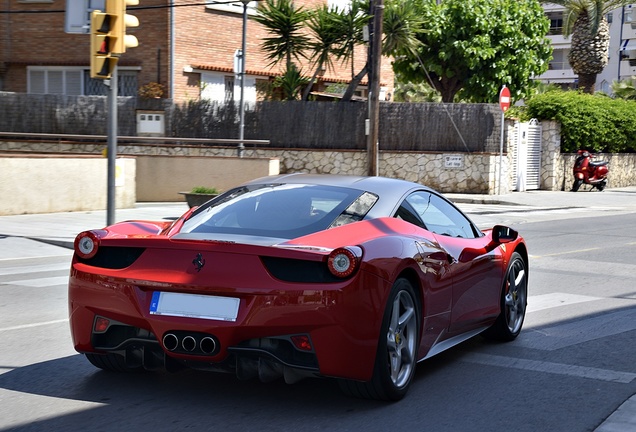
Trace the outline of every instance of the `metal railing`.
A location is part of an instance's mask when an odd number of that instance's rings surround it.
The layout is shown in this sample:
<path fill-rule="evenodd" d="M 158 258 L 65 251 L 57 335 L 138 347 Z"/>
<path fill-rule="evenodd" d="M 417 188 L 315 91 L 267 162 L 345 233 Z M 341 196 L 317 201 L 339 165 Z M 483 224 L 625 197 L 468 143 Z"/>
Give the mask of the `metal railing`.
<path fill-rule="evenodd" d="M 270 145 L 270 140 L 238 139 L 222 139 L 200 138 L 159 137 L 133 136 L 118 136 L 118 143 L 145 142 L 151 142 L 164 144 L 177 143 L 187 143 L 205 145 L 239 145 L 240 143 L 252 145 Z M 0 139 L 5 140 L 9 138 L 29 139 L 28 140 L 38 139 L 50 141 L 54 140 L 59 141 L 107 141 L 107 135 L 83 135 L 61 134 L 33 133 L 9 132 L 0 132 Z"/>

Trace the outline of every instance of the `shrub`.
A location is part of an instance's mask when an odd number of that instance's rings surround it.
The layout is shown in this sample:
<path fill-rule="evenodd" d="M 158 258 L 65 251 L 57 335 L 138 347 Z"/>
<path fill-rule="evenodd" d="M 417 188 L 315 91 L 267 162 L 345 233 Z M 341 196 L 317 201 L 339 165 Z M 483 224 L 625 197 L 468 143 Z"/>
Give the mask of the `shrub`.
<path fill-rule="evenodd" d="M 541 120 L 557 120 L 561 125 L 561 152 L 572 153 L 579 149 L 583 148 L 596 152 L 604 152 L 615 153 L 636 151 L 636 102 L 610 98 L 604 95 L 591 95 L 573 91 L 552 91 L 537 95 L 526 101 L 526 107 L 522 115 L 522 121 L 534 118 Z"/>
<path fill-rule="evenodd" d="M 208 194 L 218 194 L 221 192 L 216 188 L 212 187 L 212 188 L 201 186 L 197 186 L 192 188 L 191 193 Z"/>

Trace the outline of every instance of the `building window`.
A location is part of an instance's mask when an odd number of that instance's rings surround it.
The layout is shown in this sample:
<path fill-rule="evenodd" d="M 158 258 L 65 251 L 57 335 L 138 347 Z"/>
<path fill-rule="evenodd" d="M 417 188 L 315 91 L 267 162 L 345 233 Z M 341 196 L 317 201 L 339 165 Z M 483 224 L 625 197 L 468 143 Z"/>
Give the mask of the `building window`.
<path fill-rule="evenodd" d="M 206 8 L 221 11 L 242 14 L 244 6 L 241 1 L 237 1 L 233 3 L 229 3 L 222 1 L 218 1 L 206 0 Z M 256 14 L 257 1 L 250 1 L 248 5 L 248 9 L 247 11 L 248 15 L 252 15 Z"/>
<path fill-rule="evenodd" d="M 233 102 L 234 100 L 234 91 L 235 83 L 234 76 L 226 76 L 224 77 L 225 83 L 225 102 Z"/>
<path fill-rule="evenodd" d="M 118 72 L 118 96 L 137 96 L 138 88 L 137 72 L 129 70 L 128 71 L 119 69 Z M 108 88 L 102 79 L 94 79 L 90 77 L 90 71 L 85 69 L 84 74 L 85 92 L 82 94 L 89 95 L 95 95 L 104 96 L 108 95 Z"/>
<path fill-rule="evenodd" d="M 31 94 L 87 95 L 107 95 L 108 89 L 104 84 L 103 80 L 90 78 L 90 73 L 87 68 L 75 67 L 35 66 L 29 66 L 27 69 L 27 92 Z M 133 70 L 129 71 L 119 69 L 118 74 L 118 96 L 137 96 L 137 72 Z"/>
<path fill-rule="evenodd" d="M 233 102 L 238 102 L 238 94 L 240 91 L 240 82 L 232 76 L 217 72 L 205 71 L 201 73 L 201 99 L 220 103 Z M 245 77 L 244 100 L 247 105 L 256 102 L 256 78 L 248 75 Z"/>
<path fill-rule="evenodd" d="M 83 70 L 79 68 L 47 67 L 42 67 L 32 66 L 27 68 L 27 93 L 51 94 L 72 95 L 83 95 L 83 85 L 82 78 Z"/>
<path fill-rule="evenodd" d="M 553 59 L 549 63 L 549 70 L 558 70 L 571 69 L 568 59 L 569 49 L 553 49 Z"/>
<path fill-rule="evenodd" d="M 550 21 L 550 26 L 549 30 L 548 35 L 561 35 L 563 32 L 563 16 L 562 12 L 556 12 L 554 13 L 549 13 L 548 18 Z"/>

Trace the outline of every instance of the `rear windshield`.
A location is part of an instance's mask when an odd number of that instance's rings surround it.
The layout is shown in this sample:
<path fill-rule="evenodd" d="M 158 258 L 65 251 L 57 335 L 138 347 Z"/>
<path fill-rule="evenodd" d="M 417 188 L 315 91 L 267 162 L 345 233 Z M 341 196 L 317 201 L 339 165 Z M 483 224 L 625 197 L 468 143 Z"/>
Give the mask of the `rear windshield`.
<path fill-rule="evenodd" d="M 198 209 L 194 213 L 183 225 L 181 233 L 216 233 L 249 235 L 290 239 L 353 222 L 362 220 L 377 200 L 377 195 L 359 190 L 329 186 L 286 184 L 270 184 L 268 185 L 251 185 L 230 190 Z"/>

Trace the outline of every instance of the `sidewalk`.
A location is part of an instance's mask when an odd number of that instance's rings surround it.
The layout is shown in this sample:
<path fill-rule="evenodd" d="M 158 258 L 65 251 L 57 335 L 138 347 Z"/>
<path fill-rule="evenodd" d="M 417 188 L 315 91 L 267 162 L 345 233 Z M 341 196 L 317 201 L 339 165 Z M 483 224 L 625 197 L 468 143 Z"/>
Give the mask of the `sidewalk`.
<path fill-rule="evenodd" d="M 102 228 L 106 225 L 106 210 L 94 211 L 0 216 L 0 260 L 28 257 L 30 253 L 43 255 L 50 254 L 70 256 L 75 236 L 83 230 Z M 540 209 L 565 209 L 581 207 L 590 208 L 613 208 L 636 212 L 636 186 L 627 188 L 609 189 L 603 192 L 566 192 L 532 191 L 502 195 L 445 194 L 451 201 L 456 203 L 488 205 L 519 206 L 519 211 L 527 211 L 528 207 Z M 174 220 L 187 211 L 188 207 L 184 202 L 170 203 L 139 203 L 132 209 L 116 209 L 115 214 L 115 221 L 135 220 Z M 636 394 L 620 406 L 595 432 L 636 431 Z M 36 241 L 38 246 L 32 246 Z"/>
<path fill-rule="evenodd" d="M 37 240 L 49 244 L 71 249 L 76 235 L 85 230 L 104 228 L 108 217 L 105 209 L 95 211 L 73 212 L 0 216 L 0 239 L 10 237 Z M 151 220 L 155 221 L 176 219 L 188 210 L 186 202 L 170 202 L 168 203 L 137 203 L 134 209 L 115 209 L 115 221 L 119 222 L 127 220 Z M 17 256 L 15 251 L 10 248 L 0 247 L 0 259 L 5 259 Z"/>
<path fill-rule="evenodd" d="M 452 201 L 458 204 L 470 204 L 519 206 L 519 211 L 525 211 L 528 207 L 540 209 L 567 209 L 580 207 L 613 208 L 636 212 L 636 187 L 609 189 L 603 192 L 581 192 L 541 191 L 515 192 L 503 195 L 444 194 Z M 71 249 L 75 237 L 78 233 L 85 230 L 103 228 L 106 224 L 106 210 L 92 211 L 17 215 L 7 216 L 0 216 L 0 239 L 7 237 L 31 239 Z M 115 210 L 115 221 L 135 220 L 170 220 L 178 217 L 187 211 L 188 207 L 185 202 L 169 202 L 165 203 L 137 203 L 134 208 Z M 4 247 L 0 249 L 0 259 L 15 257 L 15 249 Z"/>

